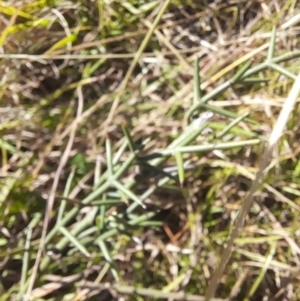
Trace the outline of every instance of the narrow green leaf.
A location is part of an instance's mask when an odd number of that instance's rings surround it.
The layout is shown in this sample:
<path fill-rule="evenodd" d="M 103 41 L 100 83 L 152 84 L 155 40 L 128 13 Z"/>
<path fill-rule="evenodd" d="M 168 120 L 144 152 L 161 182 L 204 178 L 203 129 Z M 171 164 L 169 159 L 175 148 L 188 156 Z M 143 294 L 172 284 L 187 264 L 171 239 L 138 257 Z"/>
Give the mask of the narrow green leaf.
<path fill-rule="evenodd" d="M 115 205 L 125 203 L 121 200 L 119 199 L 106 199 L 102 200 L 98 200 L 94 201 L 90 204 L 91 206 L 108 205 Z"/>
<path fill-rule="evenodd" d="M 271 63 L 274 56 L 275 47 L 276 39 L 276 27 L 277 26 L 273 25 L 271 36 L 270 43 L 267 56 L 267 62 L 270 63 Z"/>
<path fill-rule="evenodd" d="M 20 283 L 20 287 L 17 300 L 22 300 L 22 298 L 27 288 L 26 281 L 28 273 L 28 271 L 30 256 L 29 249 L 30 251 L 30 245 L 32 233 L 32 228 L 30 227 L 28 227 L 27 232 L 23 257 L 22 266 L 21 278 Z"/>
<path fill-rule="evenodd" d="M 296 75 L 292 73 L 280 66 L 276 64 L 272 63 L 271 64 L 270 62 L 269 67 L 272 69 L 287 77 L 288 78 L 289 78 L 295 81 L 297 77 Z"/>
<path fill-rule="evenodd" d="M 124 142 L 118 150 L 114 156 L 113 161 L 113 165 L 116 165 L 119 161 L 121 157 L 124 153 L 125 152 L 128 145 L 128 140 L 125 140 Z"/>
<path fill-rule="evenodd" d="M 187 122 L 194 113 L 196 111 L 202 108 L 203 104 L 207 103 L 207 102 L 215 97 L 215 96 L 229 88 L 231 85 L 231 81 L 229 80 L 219 86 L 211 92 L 206 94 L 202 97 L 202 101 L 194 104 L 189 108 L 185 114 L 185 116 L 184 118 Z"/>
<path fill-rule="evenodd" d="M 65 228 L 61 226 L 60 228 L 59 226 L 59 231 L 77 248 L 81 253 L 87 257 L 90 257 L 90 254 L 84 246 L 80 243 L 78 239 L 74 236 Z"/>
<path fill-rule="evenodd" d="M 207 110 L 218 114 L 222 116 L 235 119 L 239 117 L 240 116 L 236 114 L 231 112 L 228 110 L 224 109 L 208 104 L 203 104 L 203 106 L 202 107 Z M 251 119 L 247 118 L 244 120 L 252 124 L 257 124 L 257 122 Z"/>
<path fill-rule="evenodd" d="M 237 73 L 233 76 L 231 80 L 232 84 L 236 83 L 245 73 L 251 66 L 253 62 L 251 59 L 250 61 L 249 61 L 240 68 Z"/>
<path fill-rule="evenodd" d="M 133 225 L 140 225 L 140 224 L 149 220 L 155 216 L 158 212 L 148 212 L 144 214 L 132 219 L 128 222 L 128 224 Z"/>
<path fill-rule="evenodd" d="M 249 112 L 247 112 L 245 113 L 234 120 L 220 132 L 216 134 L 216 137 L 219 138 L 223 137 L 226 134 L 236 125 L 241 121 L 246 118 L 249 114 Z"/>
<path fill-rule="evenodd" d="M 49 54 L 55 50 L 65 47 L 68 44 L 73 42 L 77 39 L 77 35 L 76 34 L 72 34 L 66 37 L 65 37 L 54 44 L 50 49 L 45 52 L 45 54 Z"/>
<path fill-rule="evenodd" d="M 159 3 L 159 1 L 153 1 L 151 2 L 142 4 L 139 8 L 140 11 L 144 13 L 149 11 L 156 7 Z"/>
<path fill-rule="evenodd" d="M 99 240 L 97 241 L 99 246 L 106 261 L 110 264 L 110 268 L 113 275 L 116 281 L 120 281 L 119 273 L 117 271 L 115 267 L 117 267 L 116 266 L 113 261 L 110 255 L 106 245 L 103 240 Z"/>
<path fill-rule="evenodd" d="M 231 128 L 231 133 L 236 134 L 250 138 L 256 138 L 261 140 L 265 142 L 269 141 L 267 140 L 269 139 L 264 136 L 260 135 L 254 132 L 248 131 L 245 130 L 238 127 L 235 127 Z M 222 131 L 225 127 L 226 129 L 227 124 L 219 122 L 209 122 L 211 123 L 209 125 L 211 129 L 214 129 L 218 131 L 220 130 Z"/>
<path fill-rule="evenodd" d="M 200 78 L 199 63 L 199 59 L 197 56 L 194 63 L 194 98 L 194 104 L 197 103 L 201 102 L 201 96 L 202 98 L 200 86 L 201 84 Z"/>
<path fill-rule="evenodd" d="M 7 129 L 14 128 L 18 125 L 20 124 L 20 120 L 12 120 L 14 121 L 10 121 L 0 124 L 0 131 Z"/>
<path fill-rule="evenodd" d="M 99 231 L 102 231 L 104 227 L 105 216 L 105 212 L 106 210 L 105 205 L 102 204 L 100 207 L 100 214 L 97 218 L 99 219 L 99 222 L 98 227 Z M 106 201 L 106 194 L 104 194 L 102 198 L 102 201 Z"/>
<path fill-rule="evenodd" d="M 114 229 L 111 229 L 101 234 L 96 240 L 97 244 L 100 241 L 104 241 L 113 236 L 119 233 L 118 229 L 116 228 L 112 228 Z"/>
<path fill-rule="evenodd" d="M 7 151 L 12 154 L 15 154 L 17 152 L 15 147 L 10 144 L 6 141 L 0 138 L 0 148 L 1 148 Z"/>
<path fill-rule="evenodd" d="M 109 179 L 113 179 L 113 169 L 112 154 L 111 143 L 109 138 L 107 138 L 106 141 L 106 150 L 107 166 Z"/>
<path fill-rule="evenodd" d="M 125 126 L 122 126 L 122 128 L 123 132 L 126 137 L 128 141 L 128 145 L 131 152 L 134 153 L 136 148 L 131 135 L 127 127 L 128 126 L 123 125 Z"/>
<path fill-rule="evenodd" d="M 21 177 L 22 171 L 21 169 L 18 169 L 15 173 L 13 177 L 9 177 L 3 178 L 2 182 L 0 186 L 0 205 L 5 202 L 8 196 L 11 192 L 13 190 L 14 186 L 20 177 Z"/>
<path fill-rule="evenodd" d="M 178 176 L 181 187 L 183 187 L 183 185 L 185 177 L 185 173 L 183 165 L 183 161 L 182 154 L 180 152 L 176 152 L 175 155 L 176 162 L 178 170 Z"/>
<path fill-rule="evenodd" d="M 196 152 L 194 153 L 201 152 L 206 152 L 216 150 L 223 150 L 252 145 L 255 145 L 261 143 L 261 140 L 257 139 L 253 139 L 253 140 L 240 141 L 236 142 L 216 143 L 217 144 L 196 145 L 192 145 L 188 146 L 178 147 L 173 150 L 166 149 L 159 152 L 161 154 L 166 156 L 175 154 L 177 152 L 183 153 L 187 153 Z"/>
<path fill-rule="evenodd" d="M 277 241 L 272 241 L 274 242 L 270 242 L 270 248 L 269 253 L 266 258 L 264 265 L 261 270 L 259 274 L 253 283 L 251 287 L 247 297 L 243 300 L 245 301 L 250 299 L 254 294 L 258 288 L 264 277 L 267 271 L 276 252 Z"/>
<path fill-rule="evenodd" d="M 140 14 L 141 12 L 140 10 L 135 8 L 130 2 L 124 2 L 126 1 L 122 2 L 121 1 L 121 5 L 128 10 L 131 14 L 136 15 Z"/>
<path fill-rule="evenodd" d="M 35 213 L 28 226 L 28 228 L 34 229 L 41 220 L 42 218 L 42 214 L 38 212 L 39 213 Z"/>
<path fill-rule="evenodd" d="M 99 186 L 101 177 L 102 170 L 101 157 L 99 156 L 97 156 L 96 159 L 94 175 L 94 183 L 93 188 L 94 190 Z"/>
<path fill-rule="evenodd" d="M 74 178 L 75 172 L 75 168 L 72 168 L 71 173 L 70 173 L 68 178 L 67 181 L 64 191 L 63 196 L 66 197 L 70 194 L 71 188 Z M 62 218 L 65 211 L 66 205 L 67 205 L 67 201 L 64 199 L 62 200 L 61 201 L 58 213 L 58 215 L 57 219 L 56 224 L 59 224 Z"/>
<path fill-rule="evenodd" d="M 264 83 L 268 83 L 270 80 L 271 79 L 267 79 L 256 77 L 250 77 L 252 78 L 248 77 L 250 78 L 241 79 L 237 81 L 237 83 L 246 84 Z"/>
<path fill-rule="evenodd" d="M 119 190 L 123 193 L 130 199 L 131 199 L 137 203 L 144 208 L 146 208 L 146 207 L 138 197 L 132 192 L 119 182 L 118 181 L 114 181 L 113 180 L 112 185 L 116 187 L 115 188 Z"/>
<path fill-rule="evenodd" d="M 164 225 L 164 222 L 162 221 L 147 221 L 139 223 L 139 226 L 144 227 L 160 227 Z"/>
<path fill-rule="evenodd" d="M 104 59 L 100 59 L 102 60 L 98 60 L 95 62 L 89 61 L 86 65 L 82 73 L 82 79 L 84 79 L 88 78 L 97 70 L 99 70 L 99 68 L 103 63 L 106 60 Z"/>

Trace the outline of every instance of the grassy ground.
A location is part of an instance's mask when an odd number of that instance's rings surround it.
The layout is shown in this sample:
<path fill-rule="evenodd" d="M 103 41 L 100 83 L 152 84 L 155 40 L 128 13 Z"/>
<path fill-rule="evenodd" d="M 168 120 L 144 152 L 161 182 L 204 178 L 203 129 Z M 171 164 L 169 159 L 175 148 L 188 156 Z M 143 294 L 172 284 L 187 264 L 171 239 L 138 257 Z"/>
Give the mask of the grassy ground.
<path fill-rule="evenodd" d="M 204 300 L 212 289 L 215 300 L 300 300 L 299 255 L 300 170 L 299 151 L 299 105 L 294 107 L 282 137 L 269 158 L 269 169 L 252 197 L 246 194 L 258 175 L 259 163 L 271 132 L 299 71 L 300 62 L 299 39 L 300 5 L 299 1 L 150 1 L 100 1 L 21 0 L 17 1 L 0 1 L 0 93 L 1 97 L 0 120 L 1 174 L 0 197 L 0 300 Z M 245 213 L 246 217 L 232 247 L 228 239 L 239 211 Z M 230 253 L 224 261 L 223 249 L 227 241 Z M 218 277 L 214 272 L 224 263 L 224 269 Z M 212 276 L 217 277 L 218 287 L 213 287 Z"/>

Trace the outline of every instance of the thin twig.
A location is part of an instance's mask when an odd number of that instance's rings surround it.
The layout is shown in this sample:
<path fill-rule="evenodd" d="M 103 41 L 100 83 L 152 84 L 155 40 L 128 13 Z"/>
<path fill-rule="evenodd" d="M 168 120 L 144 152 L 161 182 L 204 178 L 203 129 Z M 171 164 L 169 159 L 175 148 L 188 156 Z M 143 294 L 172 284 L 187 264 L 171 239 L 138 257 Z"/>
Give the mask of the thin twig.
<path fill-rule="evenodd" d="M 78 124 L 78 120 L 79 120 L 83 110 L 83 97 L 82 90 L 80 86 L 77 87 L 78 100 L 77 113 L 75 121 L 73 123 L 73 127 L 69 138 L 68 143 L 61 159 L 58 167 L 56 171 L 48 201 L 44 219 L 43 228 L 42 232 L 39 246 L 35 262 L 29 284 L 27 290 L 26 294 L 24 297 L 23 301 L 28 301 L 30 297 L 34 284 L 38 270 L 43 250 L 45 240 L 47 232 L 51 214 L 54 204 L 55 198 L 55 194 L 60 178 L 60 176 L 68 160 L 73 144 Z"/>
<path fill-rule="evenodd" d="M 264 177 L 267 171 L 267 168 L 272 157 L 274 148 L 282 134 L 295 103 L 300 92 L 300 73 L 294 83 L 288 97 L 285 102 L 275 125 L 269 139 L 259 166 L 259 169 L 250 189 L 243 203 L 235 224 L 230 234 L 223 252 L 219 265 L 214 273 L 207 289 L 205 301 L 211 301 L 218 286 L 219 281 L 230 258 L 232 252 L 234 241 L 239 235 L 242 230 L 246 216 L 247 216 L 253 203 L 253 197 Z"/>
<path fill-rule="evenodd" d="M 38 55 L 34 54 L 35 55 L 29 54 L 4 54 L 0 53 L 0 59 L 4 59 L 9 60 L 9 59 L 20 60 L 41 61 L 39 62 L 46 64 L 48 60 L 60 60 L 64 59 L 75 60 L 89 60 L 93 59 L 95 60 L 100 59 L 104 59 L 108 60 L 112 59 L 114 60 L 121 59 L 119 60 L 128 59 L 132 59 L 136 57 L 136 53 L 114 53 L 92 54 L 42 54 Z M 191 48 L 183 49 L 179 49 L 177 53 L 184 54 L 194 53 L 203 49 L 203 46 L 196 46 Z M 139 59 L 147 57 L 157 57 L 157 54 L 153 52 L 145 52 L 140 55 Z M 169 57 L 173 57 L 175 52 L 169 51 L 162 51 L 161 53 L 164 57 L 168 56 Z"/>

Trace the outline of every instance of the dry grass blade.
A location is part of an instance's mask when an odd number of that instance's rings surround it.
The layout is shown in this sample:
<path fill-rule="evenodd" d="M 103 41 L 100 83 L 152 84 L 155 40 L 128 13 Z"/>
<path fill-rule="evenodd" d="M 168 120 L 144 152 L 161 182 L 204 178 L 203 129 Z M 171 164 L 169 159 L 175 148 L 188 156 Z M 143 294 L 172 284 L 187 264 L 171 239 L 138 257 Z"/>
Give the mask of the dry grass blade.
<path fill-rule="evenodd" d="M 260 163 L 259 169 L 248 193 L 243 203 L 238 216 L 228 239 L 224 250 L 222 254 L 218 268 L 215 271 L 207 289 L 205 301 L 208 301 L 212 299 L 214 295 L 225 268 L 230 258 L 233 248 L 234 241 L 239 235 L 243 228 L 245 218 L 248 214 L 253 202 L 254 193 L 256 192 L 264 177 L 267 171 L 268 166 L 272 157 L 275 146 L 281 136 L 296 102 L 298 96 L 300 92 L 300 73 L 295 81 L 287 99 L 284 104 L 280 114 L 271 134 Z"/>
<path fill-rule="evenodd" d="M 25 301 L 29 300 L 34 284 L 35 280 L 38 270 L 41 258 L 49 224 L 50 218 L 54 203 L 55 199 L 55 195 L 63 168 L 64 168 L 67 163 L 73 144 L 78 124 L 78 120 L 80 119 L 83 109 L 83 103 L 84 101 L 80 85 L 77 89 L 78 100 L 77 113 L 76 118 L 73 123 L 73 127 L 71 131 L 68 143 L 61 159 L 58 167 L 56 171 L 52 187 L 47 204 L 46 209 L 41 237 L 39 246 L 35 262 L 26 294 L 23 300 Z"/>

